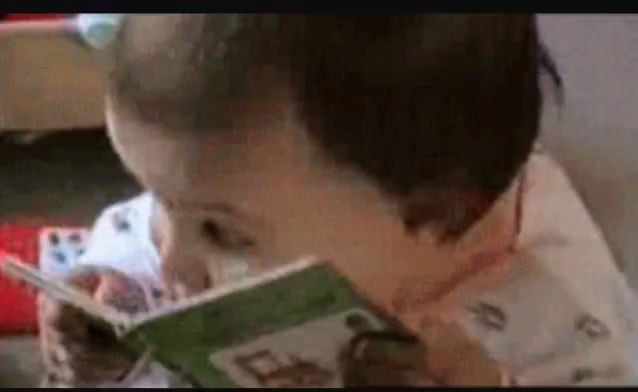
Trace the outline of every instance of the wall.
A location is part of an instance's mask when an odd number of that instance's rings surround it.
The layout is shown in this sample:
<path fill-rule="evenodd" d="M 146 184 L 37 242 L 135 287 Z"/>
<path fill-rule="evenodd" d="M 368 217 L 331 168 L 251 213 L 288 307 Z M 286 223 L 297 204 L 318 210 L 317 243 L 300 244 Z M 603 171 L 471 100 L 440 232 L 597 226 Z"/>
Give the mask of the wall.
<path fill-rule="evenodd" d="M 88 48 L 74 36 L 54 31 L 27 31 L 23 29 L 7 30 L 8 23 L 2 23 L 0 29 L 0 129 L 29 130 L 99 127 L 103 122 L 104 54 Z"/>
<path fill-rule="evenodd" d="M 625 267 L 633 288 L 638 288 L 638 64 L 638 16 L 626 15 L 544 15 L 539 18 L 541 31 L 561 70 L 566 84 L 566 102 L 560 118 L 554 109 L 549 111 L 544 126 L 544 142 L 567 170 L 601 228 L 619 260 Z"/>

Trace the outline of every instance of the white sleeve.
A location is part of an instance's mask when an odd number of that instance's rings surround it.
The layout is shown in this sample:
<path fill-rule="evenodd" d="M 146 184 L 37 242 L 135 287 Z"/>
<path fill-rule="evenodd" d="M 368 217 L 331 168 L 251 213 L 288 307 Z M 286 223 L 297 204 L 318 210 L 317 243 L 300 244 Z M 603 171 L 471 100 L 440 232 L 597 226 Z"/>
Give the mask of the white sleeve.
<path fill-rule="evenodd" d="M 88 265 L 109 267 L 135 278 L 140 278 L 155 284 L 159 279 L 159 257 L 149 238 L 150 214 L 151 198 L 145 194 L 131 200 L 108 207 L 100 215 L 95 223 L 90 235 L 85 251 L 77 262 L 77 266 Z"/>

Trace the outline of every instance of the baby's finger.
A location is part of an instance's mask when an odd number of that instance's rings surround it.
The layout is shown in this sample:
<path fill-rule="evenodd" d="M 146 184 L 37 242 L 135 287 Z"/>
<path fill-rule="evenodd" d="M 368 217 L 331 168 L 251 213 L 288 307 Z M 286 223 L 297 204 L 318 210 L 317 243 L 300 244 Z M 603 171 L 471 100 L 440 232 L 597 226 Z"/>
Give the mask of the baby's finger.
<path fill-rule="evenodd" d="M 44 338 L 51 339 L 55 339 L 56 336 L 64 334 L 69 335 L 77 335 L 81 332 L 78 329 L 78 325 L 81 321 L 81 316 L 68 307 L 60 303 L 50 300 L 42 300 L 40 308 L 40 326 L 41 334 Z"/>
<path fill-rule="evenodd" d="M 56 317 L 52 318 L 49 322 L 49 325 L 56 330 L 67 340 L 85 340 L 89 338 L 89 326 L 93 323 L 97 323 L 81 311 L 69 305 L 61 304 L 58 309 Z"/>
<path fill-rule="evenodd" d="M 118 380 L 125 376 L 135 364 L 135 357 L 123 352 L 116 350 L 101 349 L 87 351 L 87 348 L 75 345 L 68 348 L 69 352 L 69 364 L 76 374 L 75 377 L 78 381 L 101 380 Z"/>
<path fill-rule="evenodd" d="M 107 304 L 123 312 L 130 314 L 134 314 L 146 312 L 148 308 L 146 295 L 140 284 L 133 280 L 125 277 L 111 275 L 104 277 L 95 293 L 95 299 L 105 304 Z"/>
<path fill-rule="evenodd" d="M 67 281 L 70 285 L 79 290 L 84 291 L 91 294 L 96 290 L 100 283 L 101 277 L 98 271 L 92 269 L 84 271 L 77 272 L 70 276 Z"/>

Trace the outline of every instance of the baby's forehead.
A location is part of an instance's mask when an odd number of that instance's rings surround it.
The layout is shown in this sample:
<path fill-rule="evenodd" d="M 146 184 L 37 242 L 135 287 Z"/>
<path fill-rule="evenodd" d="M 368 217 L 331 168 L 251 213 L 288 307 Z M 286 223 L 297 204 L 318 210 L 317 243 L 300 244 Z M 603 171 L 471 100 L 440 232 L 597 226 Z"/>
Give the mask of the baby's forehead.
<path fill-rule="evenodd" d="M 254 88 L 254 81 L 258 72 L 253 72 L 252 59 L 256 54 L 255 33 L 258 16 L 194 14 L 170 15 L 132 15 L 125 19 L 113 48 L 114 58 L 110 80 L 109 93 L 113 98 L 127 105 L 146 121 L 161 124 L 167 127 L 200 129 L 225 126 L 239 109 L 235 103 L 243 102 Z M 247 29 L 252 32 L 244 34 Z"/>
<path fill-rule="evenodd" d="M 109 135 L 115 150 L 121 159 L 124 166 L 144 187 L 150 190 L 167 189 L 176 189 L 183 185 L 183 181 L 189 174 L 188 166 L 192 166 L 192 159 L 196 151 L 192 149 L 195 141 L 191 141 L 189 133 L 163 129 L 154 124 L 149 122 L 132 112 L 128 106 L 110 98 L 107 98 L 106 115 Z"/>

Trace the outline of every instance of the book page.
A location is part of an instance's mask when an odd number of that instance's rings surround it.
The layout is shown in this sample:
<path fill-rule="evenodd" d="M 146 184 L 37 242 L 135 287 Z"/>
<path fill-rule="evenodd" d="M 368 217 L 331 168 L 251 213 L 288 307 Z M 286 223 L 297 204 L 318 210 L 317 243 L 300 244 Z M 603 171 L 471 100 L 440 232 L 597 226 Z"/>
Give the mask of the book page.
<path fill-rule="evenodd" d="M 304 387 L 341 386 L 338 364 L 339 349 L 345 346 L 359 331 L 351 325 L 354 317 L 372 330 L 387 329 L 386 325 L 373 307 L 354 292 L 347 281 L 329 267 L 317 263 L 301 262 L 278 269 L 260 277 L 208 294 L 208 299 L 199 298 L 196 302 L 147 319 L 134 327 L 128 337 L 129 344 L 148 348 L 157 360 L 186 377 L 199 387 L 299 386 Z"/>
<path fill-rule="evenodd" d="M 268 282 L 274 281 L 299 272 L 311 267 L 319 265 L 320 261 L 313 257 L 305 257 L 296 262 L 275 268 L 257 276 L 246 277 L 237 281 L 225 284 L 202 293 L 164 306 L 148 313 L 134 316 L 131 328 L 147 323 L 159 318 L 170 317 L 176 314 L 197 306 L 210 302 L 234 292 L 250 290 Z"/>
<path fill-rule="evenodd" d="M 132 319 L 127 315 L 109 306 L 100 303 L 94 300 L 85 293 L 71 286 L 66 284 L 58 278 L 46 274 L 24 263 L 20 262 L 17 258 L 3 254 L 0 260 L 0 272 L 8 277 L 21 282 L 49 297 L 53 299 L 75 307 L 97 320 L 104 322 L 112 327 L 117 336 L 122 336 L 130 327 L 132 323 Z"/>
<path fill-rule="evenodd" d="M 355 331 L 349 326 L 349 319 L 360 318 L 377 328 L 382 326 L 374 316 L 364 310 L 356 309 L 329 315 L 289 328 L 259 337 L 251 341 L 212 353 L 209 358 L 210 364 L 225 372 L 238 386 L 252 388 L 287 387 L 310 387 L 333 388 L 344 386 L 339 373 L 337 356 L 350 339 L 355 336 Z"/>

